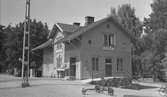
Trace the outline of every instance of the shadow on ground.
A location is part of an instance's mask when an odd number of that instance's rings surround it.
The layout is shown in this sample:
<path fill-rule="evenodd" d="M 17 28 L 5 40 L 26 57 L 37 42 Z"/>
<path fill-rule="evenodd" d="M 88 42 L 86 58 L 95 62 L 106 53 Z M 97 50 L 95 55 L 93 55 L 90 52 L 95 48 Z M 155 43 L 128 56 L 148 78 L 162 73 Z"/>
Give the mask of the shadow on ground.
<path fill-rule="evenodd" d="M 158 87 L 148 86 L 137 84 L 132 84 L 130 85 L 121 87 L 121 88 L 126 89 L 128 89 L 139 90 L 146 89 L 156 88 Z"/>
<path fill-rule="evenodd" d="M 18 86 L 14 87 L 6 87 L 0 88 L 0 90 L 2 90 L 6 89 L 7 90 L 12 89 L 21 88 L 21 86 Z"/>
<path fill-rule="evenodd" d="M 48 83 L 36 84 L 31 84 L 31 82 L 29 87 L 25 87 L 28 88 L 36 87 L 47 86 L 68 86 L 66 85 L 71 86 L 87 86 L 83 84 L 62 84 L 56 83 L 58 84 L 53 83 L 52 85 L 52 83 Z M 10 89 L 22 88 L 21 85 L 20 86 L 6 87 L 0 87 L 0 90 L 7 89 L 9 90 Z M 23 89 L 24 89 L 24 88 L 23 87 Z"/>

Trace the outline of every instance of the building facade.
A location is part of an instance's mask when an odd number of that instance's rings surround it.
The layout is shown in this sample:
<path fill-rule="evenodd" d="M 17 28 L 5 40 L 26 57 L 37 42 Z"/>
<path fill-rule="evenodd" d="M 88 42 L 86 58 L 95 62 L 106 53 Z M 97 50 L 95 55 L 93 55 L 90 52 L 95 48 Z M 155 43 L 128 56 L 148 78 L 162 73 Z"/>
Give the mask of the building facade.
<path fill-rule="evenodd" d="M 87 16 L 86 18 L 85 16 L 85 25 L 81 27 L 79 23 L 74 23 L 73 25 L 58 23 L 56 24 L 57 28 L 57 31 L 55 35 L 54 32 L 50 33 L 50 37 L 52 37 L 52 39 L 50 39 L 50 43 L 51 47 L 41 47 L 44 49 L 43 62 L 43 76 L 49 76 L 53 75 L 56 77 L 62 78 L 64 77 L 68 77 L 76 79 L 83 79 L 101 77 L 118 77 L 131 76 L 132 72 L 131 59 L 131 47 L 132 45 L 130 41 L 130 36 L 120 25 L 113 17 L 108 17 L 95 22 L 94 21 L 94 17 Z"/>

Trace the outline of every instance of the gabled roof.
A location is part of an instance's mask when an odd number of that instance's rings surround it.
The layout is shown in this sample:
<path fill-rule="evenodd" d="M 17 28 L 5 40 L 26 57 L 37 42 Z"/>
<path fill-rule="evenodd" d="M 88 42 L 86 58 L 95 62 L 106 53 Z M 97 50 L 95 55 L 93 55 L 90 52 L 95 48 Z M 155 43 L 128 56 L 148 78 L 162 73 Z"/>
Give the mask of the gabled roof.
<path fill-rule="evenodd" d="M 49 39 L 49 40 L 38 46 L 32 49 L 31 51 L 33 51 L 45 48 L 52 45 L 53 43 L 53 39 Z"/>
<path fill-rule="evenodd" d="M 80 28 L 80 26 L 71 25 L 69 24 L 58 23 L 55 25 L 57 25 L 59 29 L 63 32 L 73 32 Z"/>
<path fill-rule="evenodd" d="M 116 25 L 118 25 L 116 26 L 120 28 L 120 31 L 121 29 L 124 33 L 124 34 L 128 36 L 129 38 L 134 40 L 134 39 L 122 26 L 118 21 L 117 19 L 112 16 L 108 16 L 110 17 L 107 17 L 98 21 L 95 22 L 87 26 L 82 27 L 75 31 L 74 32 L 74 33 L 65 39 L 63 40 L 66 41 L 73 40 L 75 38 L 86 32 L 95 27 L 101 24 L 102 23 L 106 22 L 107 21 L 111 21 Z"/>
<path fill-rule="evenodd" d="M 68 24 L 58 23 L 56 25 L 61 32 L 71 32 L 69 33 L 71 34 L 66 37 L 60 40 L 57 41 L 60 42 L 72 40 L 76 38 L 82 34 L 99 25 L 102 23 L 106 22 L 107 21 L 111 21 L 124 32 L 124 34 L 128 36 L 130 39 L 134 41 L 135 40 L 122 26 L 118 21 L 117 19 L 112 16 L 108 16 L 110 17 L 107 17 L 98 21 L 95 22 L 86 26 L 77 26 Z M 39 46 L 39 50 L 41 48 L 47 47 L 48 43 L 47 45 L 47 42 Z M 36 50 L 35 47 L 34 49 Z"/>
<path fill-rule="evenodd" d="M 105 18 L 103 19 L 102 19 L 93 23 L 83 27 L 77 30 L 71 35 L 64 40 L 71 40 L 77 37 L 87 31 L 93 28 L 102 23 L 107 19 Z"/>

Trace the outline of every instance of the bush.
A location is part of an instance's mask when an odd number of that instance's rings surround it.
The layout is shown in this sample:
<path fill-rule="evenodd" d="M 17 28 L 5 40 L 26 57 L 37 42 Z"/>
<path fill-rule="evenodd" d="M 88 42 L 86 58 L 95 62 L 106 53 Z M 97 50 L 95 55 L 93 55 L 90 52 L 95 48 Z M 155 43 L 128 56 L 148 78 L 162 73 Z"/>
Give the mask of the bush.
<path fill-rule="evenodd" d="M 132 82 L 133 81 L 129 78 L 124 78 L 120 80 L 120 86 L 126 86 L 131 84 Z"/>
<path fill-rule="evenodd" d="M 114 78 L 110 79 L 106 79 L 108 80 L 103 79 L 99 81 L 94 81 L 90 82 L 90 84 L 103 86 L 107 86 L 110 87 L 110 86 L 114 87 L 127 86 L 131 84 L 132 82 L 132 80 L 128 78 Z"/>
<path fill-rule="evenodd" d="M 88 84 L 91 84 L 96 85 L 97 83 L 97 81 L 92 81 Z"/>
<path fill-rule="evenodd" d="M 119 87 L 120 85 L 120 78 L 113 78 L 112 83 L 111 81 L 111 86 L 115 87 Z"/>

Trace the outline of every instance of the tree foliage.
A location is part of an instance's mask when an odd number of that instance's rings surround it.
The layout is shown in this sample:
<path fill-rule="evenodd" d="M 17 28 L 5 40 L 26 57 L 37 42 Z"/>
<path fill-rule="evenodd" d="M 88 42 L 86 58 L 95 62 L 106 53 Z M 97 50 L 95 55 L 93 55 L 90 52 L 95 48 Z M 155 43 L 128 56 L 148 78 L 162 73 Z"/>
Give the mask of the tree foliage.
<path fill-rule="evenodd" d="M 4 29 L 5 35 L 5 41 L 4 45 L 5 49 L 6 60 L 4 60 L 8 68 L 12 68 L 14 67 L 21 68 L 21 62 L 19 62 L 19 58 L 22 58 L 22 54 L 23 40 L 24 24 L 25 23 L 19 23 L 14 27 L 10 26 L 10 25 Z M 49 31 L 48 28 L 47 24 L 43 24 L 41 21 L 31 20 L 30 25 L 30 49 L 31 49 L 41 44 L 47 40 L 47 36 Z M 42 62 L 42 51 L 37 51 L 34 53 L 30 53 L 30 63 L 34 61 L 36 63 L 36 67 L 38 68 Z M 35 66 L 30 66 L 33 67 Z"/>
<path fill-rule="evenodd" d="M 122 23 L 122 25 L 129 33 L 130 34 L 135 38 L 139 38 L 141 36 L 142 30 L 142 24 L 138 17 L 135 15 L 135 9 L 130 6 L 132 5 L 128 4 L 125 4 L 121 6 L 118 8 L 117 16 L 118 14 L 119 21 L 121 25 Z"/>
<path fill-rule="evenodd" d="M 4 26 L 0 25 L 0 71 L 3 71 L 1 69 L 4 63 L 3 59 L 4 60 L 5 59 L 4 48 L 4 38 L 5 40 L 4 36 L 5 38 L 4 30 Z"/>
<path fill-rule="evenodd" d="M 152 72 L 152 75 L 153 73 L 155 79 L 160 78 L 158 79 L 162 79 L 158 76 L 162 75 L 161 72 L 162 67 L 161 65 L 161 61 L 164 57 L 166 55 L 164 55 L 167 50 L 166 48 L 167 46 L 167 19 L 166 21 L 167 15 L 167 1 L 165 0 L 153 0 L 155 1 L 151 4 L 152 12 L 149 18 L 145 18 L 144 21 L 144 29 L 146 34 L 147 32 L 147 36 L 145 38 L 144 36 L 145 42 L 145 48 L 147 51 L 149 50 L 151 54 L 147 60 L 148 63 L 153 65 L 149 67 Z M 148 57 L 147 55 L 146 57 Z M 144 56 L 143 58 L 145 58 Z"/>
<path fill-rule="evenodd" d="M 145 32 L 153 32 L 157 30 L 158 29 L 167 29 L 167 18 L 166 20 L 167 16 L 167 0 L 153 0 L 155 1 L 151 4 L 152 12 L 153 13 L 151 13 L 149 18 L 145 18 L 144 21 L 144 25 L 147 31 Z"/>
<path fill-rule="evenodd" d="M 116 17 L 116 18 L 122 26 L 129 34 L 132 38 L 131 37 L 131 41 L 133 44 L 133 49 L 132 62 L 133 74 L 135 73 L 139 73 L 140 71 L 141 66 L 139 65 L 141 65 L 140 56 L 141 52 L 143 52 L 142 45 L 143 47 L 140 37 L 142 33 L 142 23 L 139 19 L 135 14 L 135 9 L 130 6 L 132 5 L 128 4 L 124 4 L 124 5 L 119 6 L 118 11 L 117 9 L 117 13 L 112 7 L 111 12 L 112 16 Z"/>

